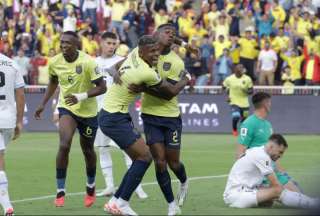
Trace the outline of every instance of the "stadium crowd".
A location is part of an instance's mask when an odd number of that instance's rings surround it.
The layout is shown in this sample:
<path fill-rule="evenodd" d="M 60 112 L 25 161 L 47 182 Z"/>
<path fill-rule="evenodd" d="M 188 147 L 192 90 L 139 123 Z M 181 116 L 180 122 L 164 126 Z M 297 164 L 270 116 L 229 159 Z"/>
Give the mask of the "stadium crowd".
<path fill-rule="evenodd" d="M 205 0 L 201 1 L 183 0 L 139 0 L 135 1 L 127 0 L 0 0 L 0 29 L 1 33 L 0 48 L 1 53 L 13 58 L 20 66 L 26 83 L 32 85 L 47 84 L 49 76 L 47 66 L 48 59 L 60 51 L 59 42 L 60 34 L 65 31 L 76 31 L 81 37 L 81 49 L 93 56 L 99 56 L 99 34 L 107 30 L 117 33 L 119 40 L 118 54 L 124 56 L 137 45 L 138 38 L 142 35 L 152 33 L 155 28 L 162 24 L 169 22 L 173 23 L 178 31 L 180 37 L 194 47 L 198 47 L 201 53 L 200 57 L 187 52 L 183 48 L 176 46 L 172 47 L 184 60 L 186 68 L 192 74 L 195 85 L 220 85 L 226 77 L 232 73 L 233 65 L 239 63 L 243 64 L 247 73 L 256 84 L 265 85 L 316 85 L 320 83 L 320 0 Z"/>

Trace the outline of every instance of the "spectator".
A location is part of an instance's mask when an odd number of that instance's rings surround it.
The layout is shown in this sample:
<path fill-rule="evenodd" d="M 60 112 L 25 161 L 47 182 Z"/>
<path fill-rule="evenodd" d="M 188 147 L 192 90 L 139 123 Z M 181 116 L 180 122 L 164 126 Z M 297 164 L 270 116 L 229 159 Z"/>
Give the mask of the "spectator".
<path fill-rule="evenodd" d="M 275 28 L 283 27 L 286 17 L 286 13 L 283 7 L 280 5 L 279 0 L 274 0 L 274 1 L 271 8 L 271 13 L 272 15 L 275 19 Z"/>
<path fill-rule="evenodd" d="M 240 6 L 241 6 L 240 2 L 237 1 L 235 4 L 234 8 L 232 8 L 229 12 L 229 16 L 231 17 L 230 26 L 229 35 L 232 36 L 240 36 Z"/>
<path fill-rule="evenodd" d="M 291 75 L 291 71 L 290 67 L 286 66 L 288 67 L 284 67 L 283 70 L 282 76 L 281 78 L 283 82 L 283 86 L 286 87 L 282 90 L 282 94 L 293 94 L 294 92 L 294 83 L 293 79 Z"/>
<path fill-rule="evenodd" d="M 272 27 L 274 20 L 274 18 L 271 13 L 267 14 L 268 13 L 263 13 L 262 15 L 258 13 L 257 13 L 256 17 L 258 33 L 259 38 L 263 35 L 269 36 L 270 35 L 272 31 Z"/>
<path fill-rule="evenodd" d="M 123 22 L 123 27 L 125 36 L 125 40 L 123 42 L 131 49 L 132 49 L 136 47 L 138 42 L 138 37 L 137 33 L 136 28 L 133 24 L 133 26 L 130 25 L 129 21 L 125 20 Z"/>
<path fill-rule="evenodd" d="M 73 8 L 69 8 L 67 11 L 67 16 L 68 17 L 64 18 L 63 23 L 63 32 L 70 31 L 76 32 L 74 31 L 76 31 L 76 27 L 77 19 L 74 12 Z"/>
<path fill-rule="evenodd" d="M 136 23 L 135 24 L 135 20 L 137 13 L 136 15 L 135 6 L 136 8 L 135 2 L 130 2 L 129 5 L 129 10 L 127 10 L 125 14 L 123 16 L 123 20 L 127 20 L 128 21 L 130 26 L 134 26 Z"/>
<path fill-rule="evenodd" d="M 213 45 L 215 53 L 215 58 L 217 59 L 223 54 L 223 50 L 226 48 L 230 49 L 229 48 L 231 47 L 231 43 L 230 41 L 225 39 L 224 35 L 219 35 L 217 41 L 213 41 Z"/>
<path fill-rule="evenodd" d="M 211 71 L 211 63 L 213 59 L 214 55 L 214 49 L 210 41 L 210 39 L 208 35 L 205 35 L 202 41 L 202 43 L 200 47 L 201 55 L 201 56 L 206 64 L 206 69 L 207 67 L 208 71 Z"/>
<path fill-rule="evenodd" d="M 299 56 L 298 54 L 298 50 L 292 50 L 290 54 L 290 56 L 284 54 L 285 50 L 286 49 L 283 49 L 280 55 L 280 56 L 287 64 L 290 69 L 291 78 L 295 85 L 302 85 L 302 81 L 301 68 L 304 57 L 303 55 Z"/>
<path fill-rule="evenodd" d="M 117 32 L 117 36 L 118 34 L 120 38 L 120 40 L 124 40 L 125 37 L 123 29 L 122 19 L 124 15 L 128 9 L 128 7 L 125 1 L 123 0 L 115 0 L 112 5 L 112 9 L 111 14 L 112 20 L 111 25 L 109 31 L 112 31 L 112 28 L 115 28 Z"/>
<path fill-rule="evenodd" d="M 215 23 L 218 18 L 220 14 L 220 11 L 218 11 L 217 6 L 214 2 L 211 6 L 210 11 L 208 14 L 208 19 L 209 25 L 211 29 L 215 29 L 214 28 Z"/>
<path fill-rule="evenodd" d="M 320 56 L 316 55 L 314 51 L 312 50 L 310 50 L 309 54 L 306 47 L 304 47 L 304 52 L 305 62 L 303 70 L 303 76 L 305 77 L 306 85 L 319 85 L 320 83 Z"/>
<path fill-rule="evenodd" d="M 257 55 L 257 51 L 258 45 L 255 39 L 252 34 L 253 30 L 253 28 L 252 27 L 248 27 L 245 32 L 245 36 L 240 38 L 238 42 L 240 46 L 240 63 L 246 68 L 247 74 L 252 79 L 253 83 L 256 79 L 254 75 L 254 73 L 255 59 Z"/>
<path fill-rule="evenodd" d="M 84 14 L 84 18 L 90 18 L 92 20 L 93 28 L 94 31 L 97 31 L 98 26 L 97 25 L 97 14 L 98 0 L 82 0 L 84 1 L 83 3 L 82 10 Z"/>
<path fill-rule="evenodd" d="M 214 85 L 221 85 L 228 75 L 229 76 L 232 72 L 233 65 L 232 60 L 229 55 L 229 50 L 226 48 L 224 48 L 223 51 L 223 55 L 220 56 L 217 60 L 215 65 L 214 76 Z"/>
<path fill-rule="evenodd" d="M 88 29 L 88 30 L 84 32 L 81 36 L 82 48 L 83 51 L 90 55 L 95 57 L 98 53 L 99 49 L 98 43 L 94 40 L 94 36 L 93 32 Z"/>
<path fill-rule="evenodd" d="M 221 13 L 218 18 L 218 22 L 215 24 L 213 30 L 216 36 L 216 38 L 217 40 L 219 35 L 223 35 L 225 39 L 226 38 L 229 38 L 229 27 L 231 20 L 232 19 L 225 14 L 226 13 Z"/>
<path fill-rule="evenodd" d="M 18 64 L 21 71 L 21 73 L 23 76 L 24 80 L 26 84 L 30 84 L 29 79 L 29 74 L 28 72 L 30 68 L 30 58 L 25 56 L 24 50 L 23 49 L 19 49 L 18 51 L 18 55 L 12 58 Z"/>
<path fill-rule="evenodd" d="M 31 85 L 37 85 L 38 83 L 39 71 L 39 67 L 44 66 L 47 64 L 47 59 L 41 55 L 41 53 L 37 50 L 35 50 L 35 53 L 33 59 L 32 57 L 30 62 L 31 66 L 30 75 L 30 79 L 29 81 Z"/>
<path fill-rule="evenodd" d="M 137 23 L 137 29 L 138 35 L 139 37 L 150 32 L 149 30 L 152 24 L 153 20 L 152 18 L 146 9 L 144 5 L 141 4 L 139 7 L 139 9 L 138 13 L 135 18 L 135 22 Z"/>
<path fill-rule="evenodd" d="M 160 7 L 157 12 L 155 9 L 155 2 L 157 1 L 153 0 L 150 8 L 151 8 L 152 13 L 154 20 L 155 28 L 159 28 L 157 27 L 163 24 L 168 23 L 169 19 L 169 17 L 166 11 L 166 8 L 164 7 Z"/>
<path fill-rule="evenodd" d="M 50 29 L 43 27 L 38 30 L 37 35 L 38 40 L 39 44 L 38 44 L 40 49 L 39 49 L 42 55 L 48 56 L 49 52 L 50 49 L 52 48 L 57 50 L 59 45 L 59 37 L 60 37 L 58 33 L 54 33 L 52 34 Z"/>
<path fill-rule="evenodd" d="M 240 15 L 239 27 L 240 29 L 240 34 L 242 37 L 245 33 L 245 31 L 248 27 L 252 27 L 255 26 L 255 17 L 254 19 L 252 10 L 248 9 L 245 9 Z M 241 15 L 242 14 L 244 15 Z M 254 32 L 254 29 L 253 30 Z"/>
<path fill-rule="evenodd" d="M 274 80 L 275 72 L 277 65 L 277 55 L 275 51 L 271 49 L 271 47 L 270 42 L 266 42 L 265 45 L 264 49 L 260 51 L 258 59 L 257 70 L 259 74 L 259 84 L 262 85 L 266 85 L 266 84 L 270 85 L 274 85 Z"/>

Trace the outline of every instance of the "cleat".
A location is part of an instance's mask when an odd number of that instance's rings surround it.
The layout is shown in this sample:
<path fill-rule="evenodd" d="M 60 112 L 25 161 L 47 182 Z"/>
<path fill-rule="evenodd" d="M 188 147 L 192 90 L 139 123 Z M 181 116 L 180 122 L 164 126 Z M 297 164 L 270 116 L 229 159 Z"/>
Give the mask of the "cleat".
<path fill-rule="evenodd" d="M 113 197 L 106 203 L 105 203 L 104 207 L 104 211 L 105 211 L 113 215 L 119 215 L 120 213 L 120 211 L 118 209 L 116 204 L 117 198 Z"/>
<path fill-rule="evenodd" d="M 139 215 L 129 206 L 129 204 L 122 205 L 122 206 L 116 204 L 116 206 L 119 211 L 120 215 L 126 215 L 135 216 Z"/>
<path fill-rule="evenodd" d="M 236 137 L 238 136 L 238 131 L 237 130 L 233 130 L 232 133 L 233 136 Z"/>
<path fill-rule="evenodd" d="M 62 197 L 56 198 L 54 202 L 56 207 L 63 207 L 64 205 L 65 200 L 65 196 L 60 196 Z"/>
<path fill-rule="evenodd" d="M 169 204 L 168 212 L 168 216 L 181 215 L 181 210 L 180 208 L 176 203 L 175 201 L 173 204 Z"/>
<path fill-rule="evenodd" d="M 136 189 L 135 191 L 137 195 L 139 198 L 140 199 L 144 199 L 148 198 L 148 196 L 142 188 L 140 184 Z"/>
<path fill-rule="evenodd" d="M 106 188 L 100 192 L 96 194 L 97 197 L 112 196 L 115 192 L 115 188 L 113 187 L 109 187 L 107 188 Z"/>
<path fill-rule="evenodd" d="M 87 194 L 86 193 L 84 200 L 84 206 L 88 208 L 92 206 L 96 200 L 96 198 L 95 194 L 92 196 L 91 196 Z"/>
<path fill-rule="evenodd" d="M 179 192 L 178 190 L 177 196 L 178 204 L 179 206 L 183 206 L 184 203 L 186 199 L 188 190 L 188 179 L 186 182 L 182 184 L 180 182 Z"/>
<path fill-rule="evenodd" d="M 14 211 L 13 208 L 8 208 L 5 213 L 4 215 L 7 216 L 13 216 L 14 215 Z"/>

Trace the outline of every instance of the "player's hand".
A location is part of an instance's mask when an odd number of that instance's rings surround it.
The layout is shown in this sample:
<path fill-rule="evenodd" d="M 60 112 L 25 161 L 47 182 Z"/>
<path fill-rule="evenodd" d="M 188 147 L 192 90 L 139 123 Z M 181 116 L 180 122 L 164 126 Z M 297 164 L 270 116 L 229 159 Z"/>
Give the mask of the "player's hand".
<path fill-rule="evenodd" d="M 41 114 L 44 110 L 44 106 L 43 105 L 39 105 L 34 114 L 34 118 L 37 120 L 40 120 L 41 118 Z"/>
<path fill-rule="evenodd" d="M 78 103 L 78 100 L 76 96 L 71 94 L 68 95 L 64 97 L 65 101 L 65 103 L 69 106 L 70 106 L 74 105 Z"/>
<path fill-rule="evenodd" d="M 142 85 L 131 84 L 128 86 L 129 91 L 132 93 L 140 93 L 145 91 L 146 87 L 143 83 Z"/>
<path fill-rule="evenodd" d="M 16 125 L 14 132 L 13 140 L 15 140 L 20 136 L 23 126 L 22 122 L 18 122 Z"/>

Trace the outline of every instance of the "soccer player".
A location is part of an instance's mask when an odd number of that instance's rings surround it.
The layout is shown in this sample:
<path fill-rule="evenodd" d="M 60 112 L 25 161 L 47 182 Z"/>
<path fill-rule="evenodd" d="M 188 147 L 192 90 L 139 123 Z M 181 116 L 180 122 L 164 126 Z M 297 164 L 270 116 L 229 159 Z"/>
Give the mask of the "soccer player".
<path fill-rule="evenodd" d="M 23 77 L 19 70 L 18 66 L 13 60 L 2 54 L 0 54 L 0 203 L 4 211 L 4 215 L 9 216 L 13 215 L 14 211 L 9 198 L 8 189 L 8 182 L 5 171 L 5 164 L 4 157 L 6 147 L 12 138 L 14 140 L 18 138 L 21 132 L 23 125 L 23 116 L 25 103 L 24 88 L 24 82 Z"/>
<path fill-rule="evenodd" d="M 255 93 L 252 98 L 252 102 L 254 107 L 254 113 L 245 120 L 240 126 L 240 133 L 238 137 L 237 152 L 237 158 L 240 158 L 245 152 L 248 149 L 265 145 L 273 132 L 272 126 L 270 122 L 266 119 L 269 114 L 271 110 L 271 95 L 267 93 L 261 92 Z M 278 160 L 277 162 L 272 164 L 276 173 L 279 182 L 287 189 L 293 191 L 300 192 L 300 189 L 296 185 L 296 184 L 280 165 Z"/>
<path fill-rule="evenodd" d="M 69 152 L 71 147 L 72 139 L 76 129 L 78 129 L 80 136 L 80 144 L 85 158 L 87 179 L 86 193 L 84 203 L 85 207 L 90 207 L 95 201 L 95 186 L 96 164 L 96 155 L 94 151 L 94 141 L 96 132 L 98 127 L 97 116 L 97 102 L 95 96 L 102 94 L 106 91 L 106 87 L 105 82 L 99 71 L 96 63 L 91 57 L 83 52 L 78 50 L 79 40 L 78 35 L 74 32 L 68 31 L 63 33 L 60 39 L 62 53 L 55 56 L 49 62 L 49 71 L 50 79 L 47 90 L 41 103 L 34 114 L 35 118 L 39 119 L 48 101 L 54 93 L 58 85 L 60 86 L 59 105 L 59 130 L 60 144 L 56 159 L 56 173 L 57 193 L 55 201 L 56 207 L 63 207 L 65 200 L 65 185 L 69 156 Z"/>
<path fill-rule="evenodd" d="M 113 75 L 116 71 L 115 65 L 123 60 L 125 58 L 114 54 L 117 47 L 117 35 L 111 32 L 106 32 L 101 35 L 101 56 L 97 57 L 96 60 L 100 71 L 106 80 L 107 86 L 111 86 L 113 82 Z M 116 146 L 113 140 L 103 134 L 101 130 L 98 128 L 95 140 L 95 145 L 99 151 L 100 164 L 105 181 L 106 187 L 104 190 L 97 194 L 97 196 L 109 196 L 115 193 L 115 189 L 112 170 L 112 161 L 110 151 L 110 146 Z M 147 195 L 142 188 L 140 184 L 136 189 L 136 193 L 139 198 L 143 199 L 147 198 Z M 98 110 L 101 110 L 103 106 L 103 101 L 104 95 L 100 95 L 95 98 L 97 98 L 98 106 Z M 123 152 L 125 161 L 128 168 L 129 169 L 132 163 L 131 159 L 128 157 L 124 151 Z"/>
<path fill-rule="evenodd" d="M 248 96 L 253 93 L 253 85 L 252 81 L 250 77 L 244 74 L 245 70 L 242 64 L 237 64 L 234 68 L 234 73 L 225 79 L 223 83 L 223 88 L 227 90 L 228 96 L 228 101 L 231 107 L 232 117 L 232 124 L 233 132 L 232 132 L 234 136 L 238 136 L 238 125 L 239 121 L 243 122 L 248 116 L 249 110 L 249 103 Z"/>
<path fill-rule="evenodd" d="M 141 181 L 152 160 L 152 157 L 148 147 L 142 137 L 134 128 L 128 110 L 129 106 L 139 94 L 129 91 L 128 86 L 131 84 L 139 85 L 144 84 L 166 94 L 176 94 L 182 90 L 189 81 L 190 75 L 182 74 L 182 78 L 177 84 L 173 85 L 167 81 L 159 77 L 159 75 L 153 67 L 157 65 L 159 57 L 159 52 L 158 41 L 152 36 L 146 35 L 139 38 L 138 47 L 132 51 L 119 69 L 121 76 L 122 85 L 112 84 L 105 96 L 105 104 L 99 115 L 99 125 L 104 134 L 108 136 L 115 141 L 117 145 L 127 153 L 133 161 L 131 166 L 124 176 L 118 189 L 114 195 L 105 206 L 105 210 L 113 214 L 130 215 L 136 215 L 129 205 L 129 200 L 133 192 Z"/>
<path fill-rule="evenodd" d="M 151 153 L 155 163 L 155 168 L 157 181 L 168 204 L 168 215 L 175 215 L 181 213 L 180 209 L 175 202 L 171 184 L 171 179 L 167 167 L 168 165 L 180 181 L 180 185 L 177 197 L 178 204 L 182 206 L 187 195 L 188 185 L 187 177 L 184 165 L 180 160 L 181 137 L 182 129 L 182 123 L 177 94 L 173 95 L 168 95 L 157 92 L 152 89 L 141 86 L 141 90 L 145 92 L 142 98 L 141 117 L 143 122 L 147 145 L 149 145 Z M 177 84 L 181 79 L 180 75 L 185 70 L 184 63 L 180 57 L 171 49 L 173 43 L 176 36 L 176 30 L 172 24 L 164 24 L 159 26 L 155 34 L 158 40 L 160 55 L 157 67 L 160 77 L 173 85 Z M 129 89 L 138 93 L 138 86 L 130 85 Z"/>
<path fill-rule="evenodd" d="M 241 158 L 237 160 L 230 171 L 225 190 L 223 195 L 224 201 L 229 207 L 242 208 L 249 208 L 259 206 L 271 206 L 274 200 L 278 200 L 285 206 L 301 208 L 317 208 L 320 204 L 319 199 L 311 198 L 301 193 L 288 190 L 284 188 L 278 180 L 275 172 L 272 167 L 272 162 L 277 161 L 285 152 L 288 146 L 284 137 L 279 134 L 272 134 L 270 137 L 266 145 L 258 147 L 254 147 L 246 151 Z M 270 186 L 265 187 L 262 183 L 265 176 L 270 182 Z"/>

